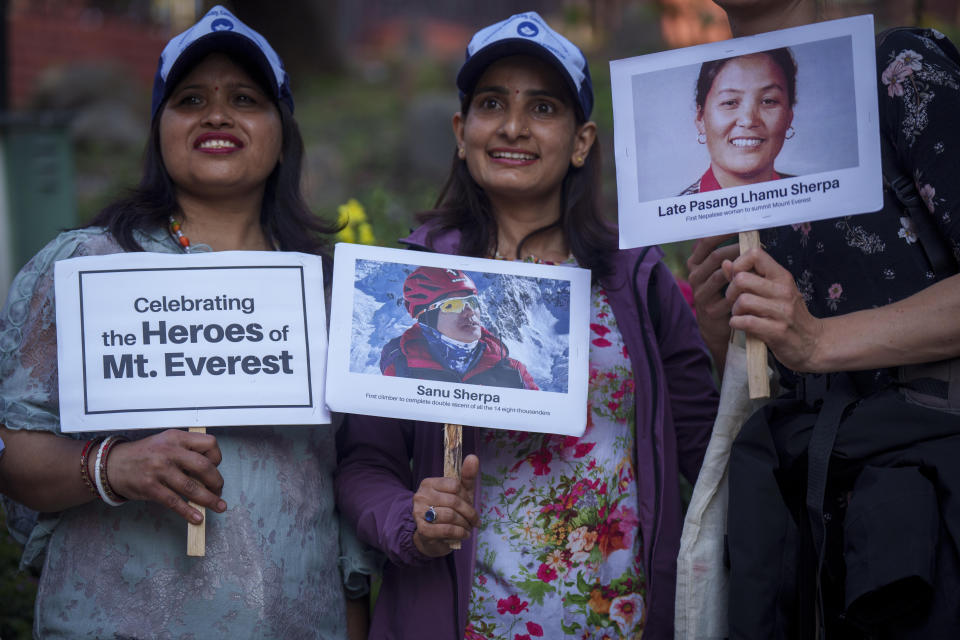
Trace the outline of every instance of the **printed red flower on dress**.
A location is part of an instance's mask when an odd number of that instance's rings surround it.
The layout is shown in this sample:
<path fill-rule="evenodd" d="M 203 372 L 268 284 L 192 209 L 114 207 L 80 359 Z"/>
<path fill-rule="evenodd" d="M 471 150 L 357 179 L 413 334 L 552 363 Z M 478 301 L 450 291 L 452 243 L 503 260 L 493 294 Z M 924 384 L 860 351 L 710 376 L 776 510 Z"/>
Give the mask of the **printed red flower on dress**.
<path fill-rule="evenodd" d="M 539 476 L 548 474 L 551 470 L 549 464 L 552 460 L 553 456 L 547 449 L 541 449 L 530 454 L 527 459 L 533 467 L 535 475 Z"/>
<path fill-rule="evenodd" d="M 631 548 L 634 533 L 639 523 L 635 510 L 623 507 L 619 507 L 611 512 L 608 520 L 600 525 L 598 529 L 598 545 L 604 558 L 614 551 Z"/>
<path fill-rule="evenodd" d="M 537 572 L 537 577 L 544 582 L 548 583 L 552 581 L 557 578 L 557 572 L 554 568 L 542 562 Z"/>
<path fill-rule="evenodd" d="M 575 449 L 574 458 L 581 458 L 588 454 L 596 445 L 595 441 L 588 443 L 583 443 L 577 444 Z"/>
<path fill-rule="evenodd" d="M 608 327 L 594 323 L 590 323 L 591 330 L 600 336 L 590 342 L 599 347 L 605 347 L 612 346 L 612 343 L 604 337 L 611 331 Z"/>
<path fill-rule="evenodd" d="M 595 323 L 591 323 L 590 326 L 591 330 L 598 334 L 598 335 L 602 337 L 609 333 L 611 331 L 608 327 Z"/>
<path fill-rule="evenodd" d="M 521 601 L 517 595 L 514 594 L 505 599 L 498 599 L 497 606 L 498 613 L 501 614 L 510 613 L 516 615 L 522 612 L 528 608 L 528 601 Z"/>
<path fill-rule="evenodd" d="M 526 627 L 528 631 L 531 636 L 539 637 L 543 636 L 543 631 L 542 627 L 538 624 L 533 622 L 527 622 Z"/>

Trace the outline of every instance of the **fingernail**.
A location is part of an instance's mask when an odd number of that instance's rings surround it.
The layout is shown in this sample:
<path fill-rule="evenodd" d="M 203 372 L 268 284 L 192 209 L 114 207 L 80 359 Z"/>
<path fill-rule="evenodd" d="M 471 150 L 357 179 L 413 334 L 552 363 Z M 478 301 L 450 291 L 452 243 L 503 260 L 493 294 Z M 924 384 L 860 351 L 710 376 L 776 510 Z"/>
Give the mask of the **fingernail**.
<path fill-rule="evenodd" d="M 217 504 L 215 509 L 219 512 L 223 512 L 227 509 L 227 505 L 224 500 L 220 500 Z"/>
<path fill-rule="evenodd" d="M 193 513 L 191 516 L 191 520 L 195 523 L 197 524 L 201 523 L 203 518 L 202 517 L 199 513 Z"/>

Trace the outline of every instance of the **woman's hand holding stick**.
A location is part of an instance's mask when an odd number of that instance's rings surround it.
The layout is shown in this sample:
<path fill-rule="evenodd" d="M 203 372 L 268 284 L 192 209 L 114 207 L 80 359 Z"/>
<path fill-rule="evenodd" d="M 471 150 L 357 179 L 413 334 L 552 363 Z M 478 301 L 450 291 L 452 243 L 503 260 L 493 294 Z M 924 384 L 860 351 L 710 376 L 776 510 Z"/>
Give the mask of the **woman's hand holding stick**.
<path fill-rule="evenodd" d="M 149 500 L 160 504 L 174 511 L 188 522 L 188 555 L 204 555 L 204 507 L 220 513 L 226 510 L 227 505 L 220 497 L 224 481 L 217 468 L 223 458 L 214 437 L 205 433 L 205 428 L 198 427 L 185 432 L 173 429 L 139 440 L 118 444 L 111 452 L 109 462 L 111 484 L 120 495 L 132 500 Z"/>
<path fill-rule="evenodd" d="M 723 244 L 733 236 L 720 236 L 700 239 L 687 262 L 701 332 L 721 373 L 727 340 L 731 329 L 745 331 L 747 338 L 748 364 L 753 357 L 750 389 L 752 398 L 769 396 L 769 384 L 766 372 L 766 348 L 770 349 L 781 363 L 795 371 L 816 372 L 824 370 L 823 321 L 810 314 L 791 274 L 760 247 L 756 232 L 742 233 L 739 257 L 736 246 Z"/>
<path fill-rule="evenodd" d="M 479 517 L 474 507 L 474 490 L 479 472 L 479 459 L 472 454 L 463 459 L 460 477 L 424 478 L 413 497 L 412 512 L 417 527 L 412 538 L 418 550 L 425 555 L 433 557 L 444 557 L 454 548 L 459 548 L 459 542 L 469 537 L 472 530 L 479 525 Z M 459 449 L 455 458 L 459 459 Z"/>

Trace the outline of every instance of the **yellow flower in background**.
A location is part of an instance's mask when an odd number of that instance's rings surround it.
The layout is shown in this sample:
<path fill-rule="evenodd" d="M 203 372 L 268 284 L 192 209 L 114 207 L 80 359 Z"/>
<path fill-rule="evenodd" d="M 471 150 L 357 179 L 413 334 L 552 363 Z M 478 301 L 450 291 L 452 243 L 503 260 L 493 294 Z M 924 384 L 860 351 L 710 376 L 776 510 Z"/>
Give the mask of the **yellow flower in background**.
<path fill-rule="evenodd" d="M 338 206 L 338 225 L 345 225 L 337 235 L 339 240 L 344 242 L 371 245 L 375 243 L 375 238 L 371 226 L 367 221 L 366 213 L 361 203 L 352 197 L 344 204 Z"/>
<path fill-rule="evenodd" d="M 339 206 L 338 211 L 339 218 L 338 223 L 342 225 L 364 222 L 366 221 L 366 215 L 363 206 L 356 199 L 352 198 L 345 203 Z"/>
<path fill-rule="evenodd" d="M 373 245 L 375 242 L 375 238 L 370 224 L 365 222 L 358 226 L 358 242 L 367 245 Z"/>
<path fill-rule="evenodd" d="M 353 228 L 350 226 L 346 226 L 337 233 L 338 240 L 343 242 L 350 243 L 355 243 L 355 234 Z"/>

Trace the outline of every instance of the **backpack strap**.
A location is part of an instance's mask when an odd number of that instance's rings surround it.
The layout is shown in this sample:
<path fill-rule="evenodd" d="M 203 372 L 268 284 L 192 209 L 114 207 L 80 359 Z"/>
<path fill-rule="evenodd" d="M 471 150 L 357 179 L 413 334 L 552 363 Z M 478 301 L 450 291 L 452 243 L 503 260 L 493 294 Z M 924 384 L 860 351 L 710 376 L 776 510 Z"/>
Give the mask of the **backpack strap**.
<path fill-rule="evenodd" d="M 816 376 L 805 376 L 804 394 L 807 403 L 819 403 L 820 409 L 812 430 L 808 447 L 808 459 L 806 505 L 817 560 L 816 571 L 816 593 L 817 621 L 820 632 L 819 637 L 823 637 L 823 625 L 825 619 L 821 589 L 821 576 L 826 554 L 826 516 L 824 510 L 824 502 L 829 472 L 829 465 L 840 424 L 848 407 L 859 399 L 850 377 L 844 372 Z"/>
<path fill-rule="evenodd" d="M 950 250 L 943 235 L 935 225 L 928 210 L 919 196 L 913 179 L 902 171 L 896 161 L 896 150 L 888 137 L 881 132 L 881 153 L 883 180 L 884 187 L 894 196 L 911 222 L 920 244 L 937 279 L 941 279 L 960 272 L 956 259 Z"/>

